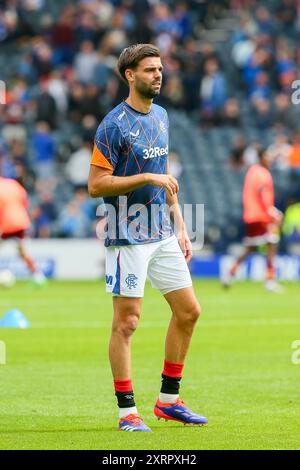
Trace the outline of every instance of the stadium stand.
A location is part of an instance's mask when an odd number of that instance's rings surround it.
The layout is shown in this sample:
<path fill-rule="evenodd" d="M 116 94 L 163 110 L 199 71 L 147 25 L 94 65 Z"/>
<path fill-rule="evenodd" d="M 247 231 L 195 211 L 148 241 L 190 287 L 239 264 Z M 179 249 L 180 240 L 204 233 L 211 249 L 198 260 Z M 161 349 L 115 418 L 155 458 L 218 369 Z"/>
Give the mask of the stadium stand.
<path fill-rule="evenodd" d="M 241 214 L 241 190 L 246 167 L 255 161 L 257 144 L 269 147 L 274 155 L 273 171 L 279 208 L 285 210 L 290 199 L 300 201 L 300 158 L 298 154 L 297 134 L 300 130 L 300 106 L 292 103 L 293 85 L 300 67 L 300 2 L 285 0 L 254 1 L 228 0 L 210 2 L 203 0 L 177 1 L 131 0 L 19 0 L 0 0 L 0 79 L 6 83 L 6 105 L 0 105 L 0 162 L 2 175 L 19 179 L 29 191 L 31 200 L 32 236 L 40 238 L 52 237 L 95 237 L 96 205 L 100 202 L 89 199 L 86 189 L 88 163 L 95 131 L 102 117 L 126 95 L 126 87 L 116 74 L 116 60 L 122 48 L 132 43 L 152 41 L 160 47 L 165 68 L 164 85 L 158 103 L 166 107 L 170 113 L 171 147 L 181 167 L 180 180 L 182 202 L 205 204 L 205 240 L 218 252 L 242 237 Z"/>

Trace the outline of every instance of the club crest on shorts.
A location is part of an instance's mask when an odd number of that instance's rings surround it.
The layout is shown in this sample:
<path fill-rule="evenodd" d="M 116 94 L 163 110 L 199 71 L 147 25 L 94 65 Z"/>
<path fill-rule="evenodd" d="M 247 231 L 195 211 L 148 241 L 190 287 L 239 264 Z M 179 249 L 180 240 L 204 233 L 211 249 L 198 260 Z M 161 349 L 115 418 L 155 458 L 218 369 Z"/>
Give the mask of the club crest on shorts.
<path fill-rule="evenodd" d="M 139 279 L 133 274 L 128 274 L 127 278 L 125 280 L 126 284 L 129 289 L 132 289 L 137 287 L 137 282 L 135 282 Z"/>

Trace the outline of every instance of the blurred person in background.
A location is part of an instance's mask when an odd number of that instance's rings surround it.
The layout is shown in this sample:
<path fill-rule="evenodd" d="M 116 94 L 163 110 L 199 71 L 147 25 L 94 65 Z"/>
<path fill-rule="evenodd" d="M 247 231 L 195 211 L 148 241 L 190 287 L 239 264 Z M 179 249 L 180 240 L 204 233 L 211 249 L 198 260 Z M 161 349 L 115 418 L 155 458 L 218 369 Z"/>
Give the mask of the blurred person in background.
<path fill-rule="evenodd" d="M 11 240 L 16 240 L 18 253 L 26 265 L 35 283 L 40 284 L 44 284 L 46 279 L 43 273 L 38 268 L 32 257 L 27 252 L 23 243 L 26 233 L 30 226 L 30 219 L 27 211 L 29 204 L 26 191 L 18 182 L 12 179 L 4 178 L 0 176 L 0 241 Z"/>
<path fill-rule="evenodd" d="M 237 99 L 233 97 L 231 97 L 225 102 L 222 121 L 223 125 L 225 125 L 235 127 L 240 127 L 241 125 L 241 118 L 239 104 Z"/>
<path fill-rule="evenodd" d="M 177 179 L 180 179 L 180 177 L 182 173 L 182 165 L 180 161 L 179 155 L 175 152 L 170 152 L 169 155 L 169 166 L 170 174 Z"/>
<path fill-rule="evenodd" d="M 300 133 L 295 133 L 292 138 L 292 143 L 290 151 L 288 157 L 290 169 L 291 193 L 295 195 L 296 197 L 300 196 Z"/>
<path fill-rule="evenodd" d="M 52 42 L 54 50 L 54 57 L 55 63 L 59 65 L 64 64 L 72 64 L 73 59 L 74 55 L 75 35 L 74 27 L 75 19 L 75 10 L 73 5 L 67 5 L 61 14 L 58 20 L 55 24 L 52 30 Z"/>
<path fill-rule="evenodd" d="M 271 107 L 271 104 L 269 100 L 265 98 L 256 98 L 252 101 L 253 115 L 255 123 L 255 126 L 260 129 L 267 129 L 271 127 L 273 123 L 273 115 Z"/>
<path fill-rule="evenodd" d="M 204 65 L 204 75 L 202 79 L 200 88 L 201 110 L 201 120 L 203 124 L 218 125 L 222 118 L 222 113 L 227 97 L 227 85 L 226 80 L 217 60 L 213 58 L 209 58 Z"/>
<path fill-rule="evenodd" d="M 47 122 L 40 121 L 37 122 L 35 130 L 31 138 L 31 144 L 33 152 L 34 164 L 34 169 L 37 175 L 41 179 L 53 179 L 56 173 L 55 168 L 55 146 L 53 136 L 50 131 L 50 128 Z"/>
<path fill-rule="evenodd" d="M 59 216 L 58 222 L 58 226 L 59 236 L 63 238 L 84 238 L 90 235 L 89 231 L 88 233 L 89 222 L 88 218 L 86 214 L 82 209 L 79 201 L 72 200 L 63 208 Z"/>
<path fill-rule="evenodd" d="M 35 99 L 36 115 L 36 121 L 43 121 L 47 123 L 50 127 L 50 129 L 54 129 L 57 125 L 58 111 L 56 101 L 50 92 L 49 87 L 50 83 L 48 78 L 43 78 L 40 82 L 40 90 Z"/>
<path fill-rule="evenodd" d="M 89 171 L 89 163 L 91 158 L 92 152 L 92 146 L 90 141 L 84 141 L 81 147 L 71 155 L 66 165 L 65 169 L 67 178 L 72 184 L 76 188 L 84 186 L 87 186 Z"/>
<path fill-rule="evenodd" d="M 50 238 L 53 234 L 53 227 L 55 224 L 57 217 L 57 210 L 56 206 L 54 202 L 52 193 L 47 190 L 45 192 L 44 190 L 40 192 L 38 199 L 33 204 L 32 210 L 31 208 L 30 212 L 30 216 L 32 224 L 32 233 L 34 238 Z"/>
<path fill-rule="evenodd" d="M 92 41 L 84 40 L 80 45 L 79 52 L 75 56 L 74 63 L 74 67 L 75 75 L 77 80 L 84 84 L 88 84 L 92 82 L 93 76 L 94 78 L 95 69 L 99 61 L 97 52 L 95 51 L 95 47 Z"/>
<path fill-rule="evenodd" d="M 291 105 L 290 95 L 283 93 L 278 93 L 274 99 L 274 127 L 279 130 L 279 132 L 286 128 L 290 131 L 296 131 L 298 124 L 298 118 L 295 111 L 295 107 Z"/>
<path fill-rule="evenodd" d="M 257 142 L 253 142 L 249 144 L 245 148 L 244 152 L 243 157 L 244 164 L 248 167 L 249 167 L 259 162 L 259 154 L 260 144 Z"/>
<path fill-rule="evenodd" d="M 288 157 L 290 168 L 296 172 L 294 173 L 300 175 L 300 134 L 298 133 L 297 133 L 293 135 L 292 139 L 292 143 Z"/>
<path fill-rule="evenodd" d="M 245 167 L 244 155 L 246 148 L 246 142 L 245 138 L 241 135 L 240 135 L 235 138 L 230 154 L 229 159 L 229 163 L 231 167 L 235 170 L 239 170 Z"/>
<path fill-rule="evenodd" d="M 290 199 L 288 202 L 288 206 L 285 213 L 284 222 L 282 231 L 284 236 L 288 242 L 293 243 L 300 243 L 300 202 L 294 199 Z"/>
<path fill-rule="evenodd" d="M 289 143 L 288 138 L 285 134 L 280 134 L 275 137 L 275 141 L 267 149 L 267 151 L 270 156 L 272 164 L 272 167 L 277 168 L 281 170 L 287 170 L 289 167 L 289 157 L 291 150 L 291 146 Z"/>
<path fill-rule="evenodd" d="M 245 249 L 232 266 L 228 274 L 226 274 L 222 280 L 222 284 L 226 289 L 230 286 L 240 265 L 245 261 L 250 254 L 256 251 L 258 247 L 266 245 L 267 249 L 267 266 L 265 288 L 271 292 L 282 293 L 282 287 L 275 280 L 274 258 L 277 251 L 280 229 L 283 219 L 283 215 L 274 205 L 275 199 L 274 192 L 273 179 L 269 169 L 271 161 L 270 156 L 265 149 L 260 148 L 258 152 L 259 159 L 259 163 L 252 166 L 248 171 L 245 178 L 243 192 L 243 219 L 245 224 L 246 236 L 244 240 Z"/>

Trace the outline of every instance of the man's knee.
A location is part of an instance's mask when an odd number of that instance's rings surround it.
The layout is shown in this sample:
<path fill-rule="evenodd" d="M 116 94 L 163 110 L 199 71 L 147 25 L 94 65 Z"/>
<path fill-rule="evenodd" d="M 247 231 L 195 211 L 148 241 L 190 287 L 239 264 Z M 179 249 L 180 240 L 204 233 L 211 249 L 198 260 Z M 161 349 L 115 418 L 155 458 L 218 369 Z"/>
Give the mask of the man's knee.
<path fill-rule="evenodd" d="M 194 302 L 193 304 L 187 312 L 187 317 L 188 321 L 192 323 L 196 323 L 199 318 L 201 314 L 201 308 L 198 302 Z"/>
<path fill-rule="evenodd" d="M 188 305 L 187 305 L 185 310 L 181 313 L 178 319 L 185 325 L 191 325 L 191 326 L 195 325 L 201 314 L 201 308 L 198 302 L 196 301 Z"/>
<path fill-rule="evenodd" d="M 121 315 L 117 315 L 113 323 L 113 332 L 127 338 L 131 337 L 137 328 L 140 316 L 140 312 L 139 309 L 131 309 L 130 311 L 126 312 L 125 312 Z"/>

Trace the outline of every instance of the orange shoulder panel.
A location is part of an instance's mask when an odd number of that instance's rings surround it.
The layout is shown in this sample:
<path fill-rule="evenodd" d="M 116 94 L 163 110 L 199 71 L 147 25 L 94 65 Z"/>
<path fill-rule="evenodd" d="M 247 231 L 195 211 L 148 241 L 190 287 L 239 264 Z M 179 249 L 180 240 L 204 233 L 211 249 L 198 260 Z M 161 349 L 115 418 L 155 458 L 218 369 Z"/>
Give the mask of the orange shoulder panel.
<path fill-rule="evenodd" d="M 96 144 L 94 144 L 94 146 L 91 160 L 90 164 L 92 164 L 99 167 L 108 169 L 113 170 L 113 166 L 111 164 L 103 154 L 98 148 Z"/>

